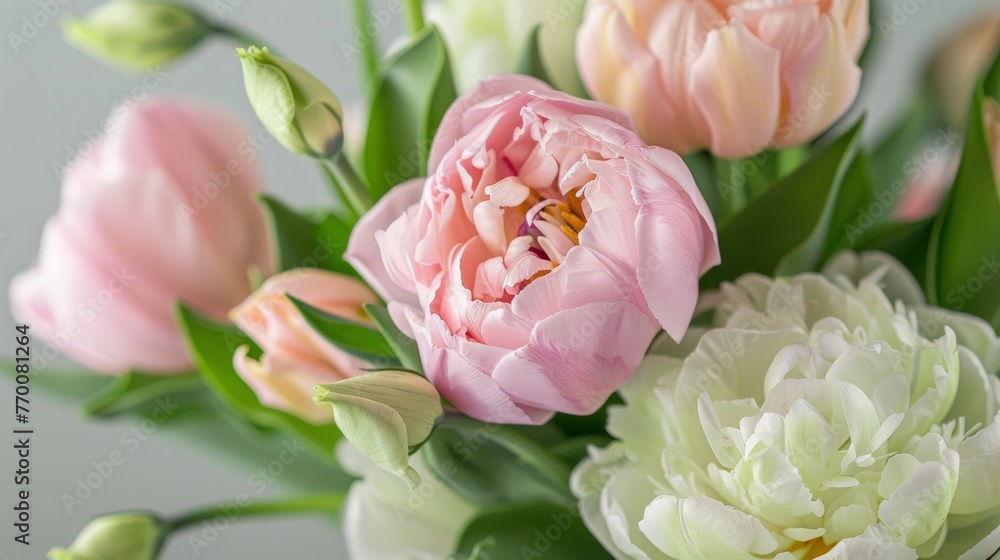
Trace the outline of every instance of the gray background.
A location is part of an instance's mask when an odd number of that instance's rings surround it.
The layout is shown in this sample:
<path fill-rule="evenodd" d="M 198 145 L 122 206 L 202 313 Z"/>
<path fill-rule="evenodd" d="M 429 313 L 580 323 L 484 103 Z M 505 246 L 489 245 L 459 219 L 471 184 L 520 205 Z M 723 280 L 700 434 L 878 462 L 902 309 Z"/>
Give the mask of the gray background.
<path fill-rule="evenodd" d="M 39 559 L 52 544 L 67 545 L 91 515 L 139 507 L 172 514 L 200 505 L 230 501 L 248 489 L 248 476 L 275 458 L 266 454 L 241 461 L 170 429 L 157 430 L 133 452 L 122 445 L 122 435 L 139 424 L 135 418 L 86 423 L 70 401 L 58 399 L 36 388 L 32 395 L 32 417 L 36 431 L 32 453 L 32 547 L 12 545 L 13 441 L 9 436 L 0 441 L 0 554 L 17 559 Z M 56 22 L 50 22 L 15 53 L 7 41 L 8 32 L 20 33 L 24 19 L 42 10 L 37 1 L 5 1 L 0 9 L 0 102 L 3 115 L 0 131 L 0 286 L 6 287 L 13 275 L 29 266 L 36 253 L 43 222 L 58 206 L 58 179 L 52 167 L 88 137 L 117 102 L 140 84 L 143 77 L 119 73 L 95 62 L 64 44 Z M 340 45 L 355 35 L 348 0 L 289 0 L 278 3 L 259 0 L 195 1 L 211 15 L 217 3 L 234 7 L 223 18 L 254 32 L 326 81 L 350 107 L 359 97 L 358 65 L 344 56 Z M 898 31 L 885 34 L 874 28 L 873 35 L 882 43 L 871 53 L 870 68 L 858 106 L 870 112 L 869 138 L 891 121 L 920 75 L 924 57 L 948 31 L 988 7 L 1000 8 L 998 0 L 875 0 L 880 14 L 891 15 L 894 6 L 911 13 Z M 311 518 L 239 522 L 221 533 L 200 558 L 344 558 L 342 539 L 331 521 Z M 167 68 L 168 77 L 150 93 L 196 95 L 212 99 L 243 116 L 253 131 L 258 125 L 243 95 L 240 68 L 230 43 L 214 39 L 182 63 Z M 261 155 L 269 190 L 296 206 L 326 203 L 325 185 L 307 160 L 290 155 L 274 142 Z M 79 508 L 68 514 L 60 496 L 74 491 L 77 477 L 86 477 L 115 450 L 123 450 L 126 460 Z M 6 289 L 0 300 L 0 355 L 9 356 L 14 345 Z M 0 381 L 0 431 L 7 431 L 13 411 L 13 387 L 5 375 Z M 196 558 L 185 536 L 175 540 L 168 548 L 165 559 Z M 96 0 L 74 0 L 61 7 L 61 14 L 79 15 L 100 2 Z M 290 476 L 268 487 L 268 495 L 290 494 Z M 380 39 L 389 44 L 403 24 L 397 16 Z"/>

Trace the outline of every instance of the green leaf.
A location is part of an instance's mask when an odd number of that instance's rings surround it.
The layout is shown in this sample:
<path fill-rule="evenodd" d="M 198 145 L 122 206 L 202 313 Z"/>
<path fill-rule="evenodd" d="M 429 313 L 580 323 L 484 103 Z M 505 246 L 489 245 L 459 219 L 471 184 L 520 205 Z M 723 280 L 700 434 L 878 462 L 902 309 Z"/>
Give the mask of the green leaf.
<path fill-rule="evenodd" d="M 357 223 L 360 217 L 354 209 L 347 191 L 349 187 L 344 185 L 342 181 L 332 172 L 331 165 L 327 162 L 319 162 L 319 168 L 337 201 L 338 207 L 336 215 L 344 223 L 352 226 Z"/>
<path fill-rule="evenodd" d="M 459 541 L 458 554 L 467 554 L 474 558 L 485 560 L 506 560 L 514 558 L 543 558 L 547 560 L 602 560 L 612 558 L 586 527 L 575 504 L 569 507 L 546 503 L 516 505 L 483 513 L 467 525 Z M 492 546 L 482 546 L 488 542 Z M 471 555 L 478 551 L 478 556 Z"/>
<path fill-rule="evenodd" d="M 698 187 L 717 222 L 721 220 L 724 211 L 723 200 L 715 175 L 715 163 L 712 155 L 705 150 L 682 157 L 688 167 Z"/>
<path fill-rule="evenodd" d="M 920 284 L 924 287 L 926 294 L 927 250 L 930 242 L 934 219 L 930 218 L 921 221 L 888 225 L 873 231 L 861 239 L 856 246 L 857 252 L 874 251 L 879 251 L 892 255 L 911 271 Z"/>
<path fill-rule="evenodd" d="M 315 268 L 358 277 L 357 273 L 343 258 L 352 228 L 331 213 L 323 212 L 313 215 L 307 215 L 294 210 L 268 195 L 260 195 L 259 199 L 264 208 L 269 219 L 278 259 L 279 272 L 299 268 Z"/>
<path fill-rule="evenodd" d="M 403 368 L 423 375 L 423 370 L 418 348 L 415 341 L 400 331 L 384 306 L 368 303 L 363 307 L 372 320 Z"/>
<path fill-rule="evenodd" d="M 350 354 L 371 364 L 374 369 L 394 368 L 401 366 L 400 362 L 396 359 L 390 346 L 380 332 L 367 326 L 326 312 L 287 294 L 289 299 L 300 311 L 308 324 L 332 344 Z"/>
<path fill-rule="evenodd" d="M 426 174 L 426 163 L 433 137 L 446 111 L 457 95 L 445 44 L 439 32 L 434 27 L 428 27 L 415 38 L 413 43 L 389 61 L 376 90 L 371 109 L 364 152 L 364 170 L 373 200 L 377 200 L 393 187 L 406 181 Z"/>
<path fill-rule="evenodd" d="M 202 383 L 196 373 L 165 375 L 144 374 L 139 372 L 131 371 L 115 378 L 84 404 L 84 413 L 89 416 L 104 417 L 127 411 L 163 396 L 195 390 L 202 387 Z"/>
<path fill-rule="evenodd" d="M 717 158 L 715 159 L 718 188 L 728 211 L 727 217 L 731 217 L 744 208 L 748 201 L 766 191 L 769 184 L 766 176 L 758 158 L 764 158 L 763 162 L 767 160 L 768 156 L 767 152 L 763 152 L 752 158 L 732 160 Z"/>
<path fill-rule="evenodd" d="M 103 389 L 108 383 L 108 376 L 95 374 L 87 371 L 69 372 L 44 371 L 37 369 L 33 366 L 30 372 L 30 382 L 33 389 L 40 389 L 58 397 L 78 403 L 81 395 L 93 394 Z M 18 375 L 13 358 L 5 357 L 0 363 L 0 369 L 13 383 Z"/>
<path fill-rule="evenodd" d="M 1000 197 L 992 163 L 990 142 L 985 125 L 984 106 L 986 100 L 981 85 L 976 88 L 961 163 L 953 186 L 935 222 L 928 253 L 928 296 L 932 304 L 977 315 L 1000 327 L 1000 241 Z"/>
<path fill-rule="evenodd" d="M 853 130 L 854 134 L 848 133 L 850 140 L 846 143 L 843 155 L 835 169 L 832 177 L 822 176 L 820 185 L 828 185 L 825 199 L 813 226 L 805 240 L 782 258 L 775 270 L 775 275 L 790 275 L 818 269 L 825 257 L 830 256 L 834 250 L 852 245 L 861 236 L 851 230 L 852 217 L 858 216 L 857 220 L 863 219 L 870 206 L 872 194 L 871 181 L 865 155 L 859 154 L 861 122 Z M 800 183 L 800 187 L 809 185 L 809 183 Z"/>
<path fill-rule="evenodd" d="M 915 159 L 927 143 L 938 121 L 928 94 L 924 93 L 915 99 L 895 127 L 879 144 L 872 153 L 871 160 L 874 194 L 887 208 L 882 220 L 885 221 L 891 217 L 901 198 L 902 194 L 912 179 L 922 172 Z M 940 128 L 937 133 L 943 135 L 951 133 L 951 128 Z M 939 153 L 937 157 L 947 157 L 947 154 Z M 954 149 L 958 148 L 958 141 L 954 141 Z M 950 144 L 950 137 L 944 139 Z"/>
<path fill-rule="evenodd" d="M 987 73 L 984 79 L 984 86 L 985 94 L 995 100 L 1000 101 L 1000 50 L 999 48 L 994 61 Z"/>
<path fill-rule="evenodd" d="M 723 264 L 708 272 L 701 282 L 704 288 L 716 288 L 721 282 L 735 279 L 745 273 L 754 272 L 770 275 L 776 272 L 787 273 L 819 266 L 826 243 L 827 233 L 844 225 L 833 223 L 834 212 L 844 179 L 859 149 L 861 122 L 827 146 L 793 172 L 781 179 L 761 196 L 748 204 L 744 210 L 721 228 L 718 234 Z"/>
<path fill-rule="evenodd" d="M 827 228 L 821 253 L 820 263 L 843 249 L 851 248 L 864 237 L 864 233 L 874 228 L 881 216 L 888 211 L 885 205 L 873 199 L 873 189 L 869 159 L 865 152 L 860 152 L 853 160 L 843 180 L 829 218 L 826 222 Z M 818 263 L 813 263 L 809 269 L 816 267 Z"/>
<path fill-rule="evenodd" d="M 280 430 L 291 436 L 295 436 L 318 457 L 331 464 L 335 464 L 332 449 L 342 435 L 334 424 L 314 425 L 288 413 L 267 407 L 260 403 L 253 391 L 239 376 L 233 366 L 233 355 L 237 348 L 245 345 L 249 347 L 249 355 L 256 360 L 262 352 L 249 338 L 232 325 L 218 323 L 201 315 L 197 312 L 182 305 L 178 309 L 179 320 L 191 354 L 195 359 L 200 375 L 205 383 L 232 411 L 256 425 Z"/>
<path fill-rule="evenodd" d="M 543 81 L 550 85 L 554 84 L 548 74 L 541 56 L 540 33 L 541 25 L 537 25 L 531 30 L 517 66 L 517 73 L 534 77 Z"/>
<path fill-rule="evenodd" d="M 480 430 L 467 430 L 459 431 L 438 427 L 420 450 L 426 465 L 444 482 L 462 496 L 474 503 L 489 506 L 528 501 L 561 501 L 565 498 L 553 489 L 545 478 L 519 460 L 510 452 L 490 440 L 489 430 L 502 428 L 496 425 L 484 424 Z"/>
<path fill-rule="evenodd" d="M 487 538 L 475 543 L 472 547 L 471 552 L 462 552 L 456 553 L 448 557 L 447 560 L 490 560 L 491 556 L 487 553 L 491 550 L 495 548 L 496 544 L 495 540 L 491 538 Z"/>

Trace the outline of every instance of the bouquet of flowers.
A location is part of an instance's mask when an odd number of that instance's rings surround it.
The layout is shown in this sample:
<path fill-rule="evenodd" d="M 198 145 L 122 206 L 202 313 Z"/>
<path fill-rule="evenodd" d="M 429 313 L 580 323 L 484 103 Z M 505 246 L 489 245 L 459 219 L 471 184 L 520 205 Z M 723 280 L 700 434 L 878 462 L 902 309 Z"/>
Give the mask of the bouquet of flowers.
<path fill-rule="evenodd" d="M 867 0 L 542 0 L 528 1 L 396 0 L 379 9 L 354 1 L 360 38 L 342 48 L 363 62 L 365 106 L 346 110 L 333 92 L 287 54 L 190 7 L 161 1 L 111 0 L 64 26 L 70 42 L 115 65 L 138 69 L 174 61 L 212 36 L 235 42 L 249 102 L 264 128 L 250 136 L 229 114 L 196 102 L 152 98 L 113 116 L 109 133 L 65 171 L 61 207 L 45 228 L 37 265 L 13 281 L 10 300 L 24 340 L 45 339 L 92 371 L 114 376 L 83 405 L 89 415 L 144 414 L 164 395 L 196 404 L 199 438 L 236 424 L 241 446 L 268 446 L 279 433 L 316 458 L 316 467 L 297 481 L 302 497 L 243 505 L 242 516 L 307 511 L 340 517 L 351 557 L 362 560 L 458 559 L 815 560 L 932 558 L 986 560 L 1000 550 L 1000 78 L 995 21 L 966 32 L 933 63 L 939 89 L 922 91 L 894 130 L 877 143 L 862 141 L 863 121 L 845 122 L 862 78 L 861 60 L 874 26 Z M 135 511 L 96 518 L 71 545 L 48 552 L 53 560 L 153 560 L 168 539 L 221 512 L 212 506 L 176 518 Z M 274 141 L 320 166 L 334 196 L 327 208 L 299 209 L 263 193 L 253 159 L 261 144 Z M 385 55 L 374 37 L 396 15 L 407 23 L 408 35 Z M 18 384 L 29 381 L 39 356 L 15 363 Z M 941 135 L 950 121 L 964 131 L 950 142 Z"/>

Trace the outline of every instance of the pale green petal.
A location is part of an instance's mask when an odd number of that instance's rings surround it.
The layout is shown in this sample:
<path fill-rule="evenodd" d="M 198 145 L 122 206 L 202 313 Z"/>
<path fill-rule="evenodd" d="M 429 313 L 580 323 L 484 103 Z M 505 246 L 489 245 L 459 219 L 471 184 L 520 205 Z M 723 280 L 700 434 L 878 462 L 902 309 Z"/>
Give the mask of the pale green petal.
<path fill-rule="evenodd" d="M 957 392 L 950 413 L 945 420 L 949 421 L 963 418 L 967 430 L 976 425 L 985 426 L 989 424 L 1000 409 L 1000 396 L 997 391 L 1000 387 L 1000 381 L 997 377 L 986 372 L 980 360 L 972 351 L 965 347 L 959 347 L 959 382 Z"/>
<path fill-rule="evenodd" d="M 674 558 L 697 560 L 758 560 L 757 556 L 775 553 L 778 544 L 767 529 L 756 519 L 710 498 L 699 496 L 682 499 L 671 496 L 659 496 L 647 507 L 643 518 L 638 525 L 643 534 L 662 552 Z"/>
<path fill-rule="evenodd" d="M 732 472 L 743 482 L 743 486 L 748 489 L 748 511 L 752 511 L 755 516 L 776 526 L 790 528 L 818 528 L 822 526 L 825 507 L 821 501 L 815 500 L 796 469 L 792 466 L 787 457 L 772 446 L 764 453 L 752 461 L 745 462 Z"/>
<path fill-rule="evenodd" d="M 291 152 L 323 158 L 332 158 L 340 152 L 343 143 L 342 108 L 339 100 L 326 86 L 311 74 L 293 62 L 273 55 L 265 48 L 250 47 L 246 50 L 238 49 L 242 63 L 246 93 L 255 113 L 271 134 Z"/>
<path fill-rule="evenodd" d="M 961 459 L 961 471 L 951 513 L 963 515 L 975 514 L 1000 508 L 1000 414 L 998 414 L 989 425 L 961 443 L 958 449 Z"/>
<path fill-rule="evenodd" d="M 889 498 L 881 503 L 878 511 L 880 522 L 902 536 L 904 543 L 911 547 L 917 547 L 933 537 L 940 529 L 948 515 L 957 479 L 957 473 L 944 464 L 936 462 L 927 462 L 918 466 L 903 483 L 899 485 Z"/>
<path fill-rule="evenodd" d="M 124 0 L 112 0 L 99 5 L 81 19 L 67 18 L 62 24 L 68 42 L 96 57 L 118 66 L 134 70 L 143 70 L 169 62 L 192 48 L 212 31 L 209 25 L 198 15 L 184 6 L 168 2 Z"/>
<path fill-rule="evenodd" d="M 428 438 L 437 420 L 443 413 L 439 395 L 430 382 L 421 376 L 407 372 L 381 371 L 346 379 L 336 383 L 316 387 L 320 394 L 316 401 L 333 406 L 335 422 L 346 438 L 378 466 L 405 478 L 415 485 L 419 482 L 419 476 L 408 464 L 410 450 Z"/>
<path fill-rule="evenodd" d="M 918 556 L 913 549 L 902 544 L 882 542 L 862 537 L 858 537 L 841 541 L 829 552 L 817 558 L 816 560 L 857 560 L 862 559 L 895 560 L 917 560 Z"/>
<path fill-rule="evenodd" d="M 859 255 L 849 251 L 842 251 L 830 259 L 822 269 L 823 275 L 836 279 L 843 277 L 851 284 L 856 285 L 866 278 L 875 280 L 891 301 L 901 301 L 907 305 L 921 304 L 925 302 L 923 291 L 911 273 L 898 261 L 889 255 L 878 252 L 867 252 Z"/>
<path fill-rule="evenodd" d="M 590 448 L 588 457 L 577 466 L 571 477 L 571 485 L 574 495 L 578 497 L 581 516 L 590 531 L 616 558 L 631 559 L 662 558 L 657 553 L 651 556 L 642 551 L 653 550 L 652 546 L 638 530 L 637 525 L 650 498 L 656 491 L 652 481 L 642 475 L 651 465 L 628 457 L 623 447 L 614 444 L 606 449 Z"/>
<path fill-rule="evenodd" d="M 55 548 L 48 553 L 51 560 L 155 560 L 164 529 L 164 523 L 148 514 L 138 512 L 106 515 L 93 519 L 80 533 L 68 549 Z"/>
<path fill-rule="evenodd" d="M 945 335 L 945 326 L 955 331 L 959 344 L 970 349 L 979 357 L 987 371 L 992 374 L 1000 374 L 1000 341 L 992 326 L 981 318 L 967 314 L 930 306 L 918 306 L 913 309 L 916 311 L 921 334 L 929 339 L 935 339 Z"/>
<path fill-rule="evenodd" d="M 649 356 L 639 378 L 622 391 L 626 405 L 612 408 L 608 427 L 621 440 L 612 448 L 632 461 L 625 472 L 612 477 L 606 468 L 591 469 L 591 483 L 602 485 L 599 508 L 586 509 L 587 522 L 616 558 L 804 560 L 827 560 L 940 558 L 953 560 L 983 539 L 1000 521 L 1000 382 L 987 364 L 1000 364 L 996 335 L 981 321 L 944 311 L 941 325 L 929 324 L 919 288 L 907 271 L 887 255 L 838 255 L 821 275 L 810 273 L 774 280 L 752 274 L 722 286 L 717 294 L 716 329 L 696 334 L 697 345 L 664 343 L 659 349 L 684 360 Z"/>

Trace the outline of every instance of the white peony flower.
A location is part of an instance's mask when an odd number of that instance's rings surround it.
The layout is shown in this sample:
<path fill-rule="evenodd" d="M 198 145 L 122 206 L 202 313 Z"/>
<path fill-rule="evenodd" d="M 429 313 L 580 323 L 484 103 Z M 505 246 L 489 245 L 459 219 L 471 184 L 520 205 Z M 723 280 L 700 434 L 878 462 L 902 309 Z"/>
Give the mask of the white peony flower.
<path fill-rule="evenodd" d="M 444 482 L 425 467 L 419 453 L 411 457 L 410 464 L 420 475 L 421 483 L 411 489 L 403 479 L 375 465 L 346 440 L 341 440 L 336 449 L 338 461 L 347 472 L 363 478 L 351 485 L 343 511 L 343 529 L 350 558 L 354 560 L 443 560 L 452 554 L 465 527 L 478 512 L 475 507 L 448 487 Z"/>
<path fill-rule="evenodd" d="M 575 33 L 582 19 L 584 2 L 580 0 L 428 0 L 425 5 L 426 20 L 439 28 L 446 41 L 460 91 L 468 91 L 488 76 L 515 72 L 533 29 L 539 26 L 540 55 L 545 68 L 557 89 L 573 93 L 582 93 L 582 86 L 576 71 L 574 56 Z"/>
<path fill-rule="evenodd" d="M 571 480 L 587 525 L 617 559 L 793 560 L 904 559 L 926 558 L 986 560 L 1000 544 L 1000 379 L 1000 344 L 991 326 L 976 318 L 924 305 L 919 287 L 906 270 L 886 255 L 843 253 L 821 274 L 806 274 L 774 280 L 751 274 L 721 288 L 713 330 L 695 330 L 679 345 L 668 341 L 658 346 L 621 393 L 626 403 L 609 411 L 608 430 L 618 441 L 603 449 L 593 448 Z"/>

